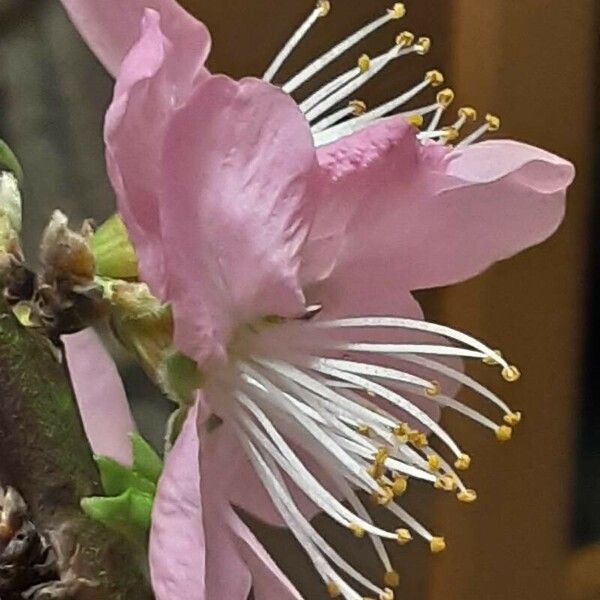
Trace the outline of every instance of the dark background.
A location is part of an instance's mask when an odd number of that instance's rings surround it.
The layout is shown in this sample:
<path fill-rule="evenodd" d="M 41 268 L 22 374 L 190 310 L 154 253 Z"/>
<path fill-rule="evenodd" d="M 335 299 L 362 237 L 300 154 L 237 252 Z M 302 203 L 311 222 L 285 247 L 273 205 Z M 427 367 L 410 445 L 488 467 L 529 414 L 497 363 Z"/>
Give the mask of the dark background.
<path fill-rule="evenodd" d="M 374 103 L 389 98 L 434 66 L 443 70 L 463 103 L 502 114 L 505 135 L 548 148 L 573 160 L 578 170 L 567 219 L 559 234 L 548 243 L 451 290 L 430 291 L 422 297 L 430 318 L 446 322 L 495 342 L 515 356 L 524 373 L 523 382 L 507 391 L 509 402 L 525 412 L 526 420 L 512 445 L 500 448 L 480 431 L 460 423 L 451 424 L 473 449 L 476 461 L 469 478 L 482 499 L 470 508 L 417 491 L 408 500 L 420 515 L 449 537 L 449 552 L 432 560 L 419 547 L 397 553 L 396 561 L 403 578 L 403 599 L 414 600 L 600 600 L 600 422 L 600 305 L 600 225 L 598 150 L 598 3 L 593 0 L 408 0 L 409 15 L 400 27 L 433 37 L 433 52 L 426 58 L 410 57 L 366 88 L 364 99 Z M 110 99 L 111 82 L 71 28 L 57 0 L 0 0 L 0 135 L 18 152 L 26 172 L 25 204 L 26 244 L 32 262 L 41 230 L 54 207 L 63 209 L 76 222 L 89 215 L 100 221 L 113 211 L 113 196 L 105 176 L 101 139 L 102 115 Z M 187 6 L 208 24 L 215 39 L 210 68 L 236 76 L 260 74 L 291 31 L 310 9 L 310 0 L 187 0 Z M 384 9 L 389 2 L 336 0 L 331 13 L 286 66 L 287 74 Z M 159 444 L 160 433 L 156 425 L 168 409 L 141 374 L 121 355 L 121 367 L 143 430 Z M 326 597 L 301 554 L 285 533 L 259 528 L 262 537 L 310 600 Z M 395 30 L 392 26 L 367 41 L 363 50 L 373 52 L 388 45 Z M 350 553 L 351 542 L 323 523 Z M 376 564 L 357 548 L 355 561 Z M 486 384 L 497 384 L 486 371 L 476 371 Z"/>

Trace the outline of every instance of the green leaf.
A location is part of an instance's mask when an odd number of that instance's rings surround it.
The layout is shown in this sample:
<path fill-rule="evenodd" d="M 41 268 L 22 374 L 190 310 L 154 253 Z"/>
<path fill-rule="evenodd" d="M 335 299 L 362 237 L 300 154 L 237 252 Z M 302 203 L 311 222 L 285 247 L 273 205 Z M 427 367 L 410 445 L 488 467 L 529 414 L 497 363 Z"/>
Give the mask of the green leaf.
<path fill-rule="evenodd" d="M 162 460 L 149 444 L 137 433 L 130 433 L 130 439 L 132 444 L 133 454 L 133 471 L 151 482 L 157 484 L 163 468 Z"/>
<path fill-rule="evenodd" d="M 100 473 L 104 492 L 107 496 L 117 496 L 131 488 L 151 495 L 155 495 L 156 485 L 151 480 L 107 457 L 94 457 Z"/>
<path fill-rule="evenodd" d="M 11 171 L 21 185 L 23 181 L 23 172 L 20 163 L 8 145 L 0 138 L 0 171 Z"/>
<path fill-rule="evenodd" d="M 137 542 L 146 535 L 150 528 L 153 499 L 152 495 L 133 489 L 129 489 L 117 497 L 94 497 L 86 498 L 81 501 L 81 507 L 85 514 L 92 519 L 98 521 Z"/>

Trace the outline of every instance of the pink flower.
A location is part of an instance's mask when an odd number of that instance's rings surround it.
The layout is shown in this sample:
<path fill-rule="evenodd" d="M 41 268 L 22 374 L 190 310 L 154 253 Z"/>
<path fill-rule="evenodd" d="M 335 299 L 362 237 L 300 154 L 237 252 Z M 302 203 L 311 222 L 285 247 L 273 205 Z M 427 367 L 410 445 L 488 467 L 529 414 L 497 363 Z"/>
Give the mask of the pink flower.
<path fill-rule="evenodd" d="M 155 506 L 150 555 L 156 598 L 245 599 L 252 584 L 257 599 L 300 597 L 232 509 L 233 505 L 291 529 L 333 595 L 360 600 L 358 588 L 385 600 L 391 598 L 395 574 L 382 540 L 405 543 L 414 535 L 424 538 L 435 553 L 446 545 L 398 503 L 409 476 L 453 492 L 464 502 L 476 498 L 455 472 L 469 467 L 470 457 L 436 421 L 442 406 L 461 412 L 505 441 L 521 418 L 493 393 L 462 373 L 457 358 L 473 358 L 500 365 L 505 380 L 516 381 L 519 372 L 500 355 L 466 334 L 425 322 L 411 291 L 462 281 L 551 235 L 563 219 L 565 190 L 574 178 L 571 164 L 547 152 L 512 141 L 478 141 L 500 124 L 494 116 L 452 148 L 475 111 L 463 108 L 451 128 L 439 125 L 454 96 L 450 90 L 440 92 L 433 103 L 392 117 L 387 116 L 443 79 L 433 70 L 416 86 L 385 105 L 367 112 L 360 101 L 339 108 L 363 83 L 406 53 L 426 54 L 430 40 L 402 33 L 391 48 L 372 60 L 362 56 L 357 65 L 298 104 L 291 96 L 310 78 L 376 28 L 405 14 L 400 4 L 314 62 L 280 88 L 269 83 L 288 54 L 330 6 L 322 0 L 261 80 L 212 76 L 203 66 L 210 45 L 206 29 L 169 0 L 130 0 L 115 7 L 102 0 L 63 0 L 75 23 L 117 81 L 106 123 L 107 161 L 119 208 L 139 257 L 140 276 L 173 310 L 176 348 L 196 360 L 205 382 L 199 401 L 167 461 Z M 384 586 L 363 577 L 320 537 L 307 518 L 321 510 L 358 536 L 369 535 L 386 573 Z M 459 384 L 469 387 L 498 408 L 505 423 L 501 425 L 452 398 Z M 399 529 L 390 532 L 374 523 L 354 490 L 368 491 L 399 519 Z M 443 458 L 430 448 L 425 434 L 436 436 L 452 458 Z M 215 431 L 209 427 L 216 414 L 224 421 Z M 420 131 L 406 122 L 428 122 Z"/>

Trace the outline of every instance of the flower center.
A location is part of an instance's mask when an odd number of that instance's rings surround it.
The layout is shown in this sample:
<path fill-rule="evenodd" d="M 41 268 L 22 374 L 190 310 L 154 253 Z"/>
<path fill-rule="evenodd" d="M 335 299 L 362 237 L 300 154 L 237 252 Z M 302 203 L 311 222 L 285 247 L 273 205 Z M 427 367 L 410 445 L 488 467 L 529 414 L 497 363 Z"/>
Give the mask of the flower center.
<path fill-rule="evenodd" d="M 455 493 L 460 502 L 471 503 L 478 495 L 464 484 L 458 473 L 469 469 L 471 458 L 431 414 L 435 407 L 449 408 L 491 430 L 500 442 L 509 440 L 522 415 L 512 412 L 498 396 L 462 372 L 457 365 L 447 363 L 451 359 L 468 358 L 499 366 L 506 381 L 516 381 L 520 373 L 498 353 L 470 336 L 442 325 L 398 317 L 362 317 L 326 320 L 317 315 L 309 320 L 288 320 L 270 316 L 240 329 L 232 339 L 227 374 L 229 385 L 219 388 L 227 390 L 227 416 L 236 429 L 241 443 L 277 509 L 311 559 L 333 597 L 339 595 L 352 600 L 363 600 L 347 581 L 346 576 L 382 599 L 391 599 L 398 577 L 383 543 L 388 539 L 404 546 L 416 535 L 424 539 L 434 554 L 445 550 L 445 539 L 434 534 L 398 504 L 411 479 L 430 485 L 435 489 Z M 287 476 L 325 513 L 356 536 L 369 538 L 384 567 L 384 586 L 378 586 L 354 569 L 319 535 L 296 504 L 283 476 Z M 474 408 L 451 397 L 456 387 L 463 385 L 503 412 L 505 423 L 500 425 Z M 387 508 L 400 522 L 396 530 L 384 530 L 373 521 L 357 490 L 369 495 L 374 503 Z M 302 453 L 310 455 L 319 468 L 311 471 L 301 457 Z M 430 444 L 429 438 L 436 439 L 446 450 L 436 451 Z"/>

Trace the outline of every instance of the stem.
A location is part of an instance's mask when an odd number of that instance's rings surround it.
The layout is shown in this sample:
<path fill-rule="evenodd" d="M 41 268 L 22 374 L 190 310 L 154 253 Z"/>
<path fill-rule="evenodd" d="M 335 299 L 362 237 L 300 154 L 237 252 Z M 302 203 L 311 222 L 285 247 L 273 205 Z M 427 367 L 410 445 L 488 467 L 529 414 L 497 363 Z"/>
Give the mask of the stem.
<path fill-rule="evenodd" d="M 146 579 L 145 552 L 133 547 L 122 537 L 84 516 L 79 505 L 81 498 L 100 494 L 99 478 L 64 368 L 54 358 L 47 340 L 20 326 L 4 302 L 0 302 L 0 484 L 17 488 L 28 506 L 31 520 L 39 531 L 47 535 L 56 552 L 61 580 L 56 586 L 61 595 L 51 597 L 81 600 L 147 600 L 153 598 Z"/>

